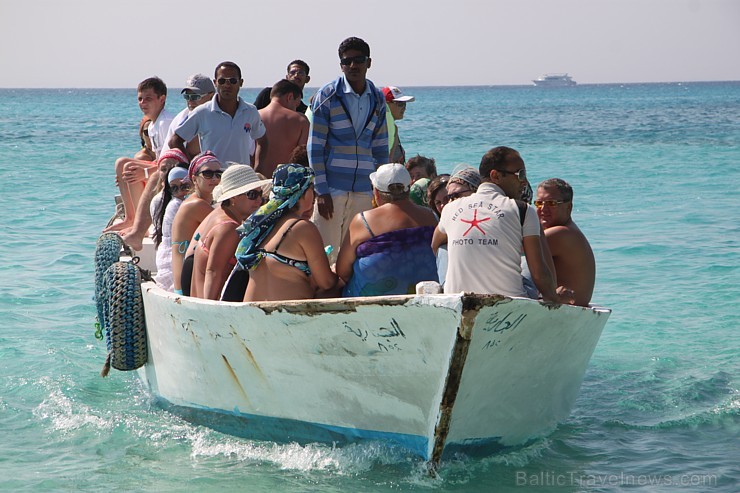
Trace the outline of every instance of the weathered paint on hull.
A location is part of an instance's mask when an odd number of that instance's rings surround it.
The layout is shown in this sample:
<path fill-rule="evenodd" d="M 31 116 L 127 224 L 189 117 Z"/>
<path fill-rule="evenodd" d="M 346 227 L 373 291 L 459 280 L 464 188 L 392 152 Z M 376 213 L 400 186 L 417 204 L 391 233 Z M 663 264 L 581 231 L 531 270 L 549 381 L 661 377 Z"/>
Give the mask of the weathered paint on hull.
<path fill-rule="evenodd" d="M 368 439 L 393 441 L 427 459 L 439 460 L 446 446 L 466 449 L 498 443 L 513 445 L 548 431 L 570 411 L 590 357 L 609 312 L 565 306 L 552 310 L 536 302 L 495 296 L 475 297 L 456 295 L 406 296 L 270 303 L 222 303 L 177 296 L 146 282 L 143 287 L 149 346 L 149 362 L 140 372 L 152 391 L 171 411 L 192 420 L 238 436 L 279 441 L 342 443 Z M 558 363 L 565 367 L 540 370 Z M 545 395 L 547 402 L 536 402 Z"/>

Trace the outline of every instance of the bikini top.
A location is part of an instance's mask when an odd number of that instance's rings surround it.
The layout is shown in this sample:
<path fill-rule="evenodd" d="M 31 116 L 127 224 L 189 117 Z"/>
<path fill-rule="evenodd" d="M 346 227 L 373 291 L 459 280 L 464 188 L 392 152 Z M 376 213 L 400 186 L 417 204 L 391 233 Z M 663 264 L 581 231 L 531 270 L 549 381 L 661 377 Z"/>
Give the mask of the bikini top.
<path fill-rule="evenodd" d="M 276 253 L 285 238 L 297 222 L 301 221 L 301 219 L 297 219 L 288 227 L 281 237 L 278 243 L 272 251 L 267 251 L 262 248 L 258 249 L 257 253 L 263 256 L 272 258 L 283 264 L 292 266 L 302 271 L 307 276 L 311 276 L 311 271 L 306 260 L 296 260 L 278 253 Z"/>
<path fill-rule="evenodd" d="M 361 214 L 360 215 L 365 227 L 370 234 L 373 238 L 376 236 L 371 229 L 364 215 L 364 211 L 359 213 Z"/>
<path fill-rule="evenodd" d="M 212 226 L 208 231 L 204 238 L 198 242 L 198 246 L 207 254 L 210 254 L 209 248 L 206 246 L 206 242 L 209 237 L 211 231 L 215 228 L 221 225 L 226 224 L 231 224 L 238 225 L 240 224 L 232 219 L 222 221 Z M 229 265 L 234 266 L 236 265 L 236 259 L 233 255 L 228 262 Z"/>

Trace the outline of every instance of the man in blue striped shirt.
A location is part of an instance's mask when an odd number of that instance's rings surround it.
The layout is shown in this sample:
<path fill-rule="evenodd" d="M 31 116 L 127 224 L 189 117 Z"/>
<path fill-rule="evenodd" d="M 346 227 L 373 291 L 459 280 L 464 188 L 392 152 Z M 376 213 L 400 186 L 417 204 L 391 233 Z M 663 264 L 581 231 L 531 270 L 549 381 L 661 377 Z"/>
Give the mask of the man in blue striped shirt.
<path fill-rule="evenodd" d="M 325 245 L 333 245 L 333 250 L 330 255 L 330 262 L 334 263 L 343 239 L 355 214 L 372 208 L 372 188 L 369 175 L 389 160 L 385 100 L 383 93 L 365 76 L 371 65 L 370 50 L 367 42 L 352 36 L 341 43 L 338 51 L 343 75 L 322 87 L 315 96 L 311 107 L 313 115 L 308 145 L 309 163 L 315 173 L 315 186 L 317 201 L 312 219 L 321 233 Z"/>

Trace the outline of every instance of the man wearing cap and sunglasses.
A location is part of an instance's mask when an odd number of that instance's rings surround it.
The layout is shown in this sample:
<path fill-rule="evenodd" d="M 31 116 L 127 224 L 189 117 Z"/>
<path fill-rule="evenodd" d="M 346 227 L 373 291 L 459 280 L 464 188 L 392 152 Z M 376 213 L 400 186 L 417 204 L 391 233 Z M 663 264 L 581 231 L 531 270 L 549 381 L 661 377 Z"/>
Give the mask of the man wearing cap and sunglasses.
<path fill-rule="evenodd" d="M 513 198 L 520 197 L 521 184 L 526 178 L 526 170 L 524 162 L 516 150 L 501 146 L 490 150 L 482 158 L 479 169 L 482 182 L 476 193 L 450 203 L 444 208 L 432 241 L 434 252 L 445 242 L 448 247 L 448 265 L 444 288 L 445 293 L 470 292 L 511 296 L 526 297 L 521 270 L 521 251 L 523 246 L 528 265 L 535 284 L 545 301 L 564 303 L 572 303 L 572 297 L 559 295 L 556 291 L 555 279 L 545 259 L 540 241 L 540 227 L 534 207 Z"/>
<path fill-rule="evenodd" d="M 315 173 L 315 188 L 318 196 L 312 220 L 320 231 L 325 245 L 333 245 L 333 250 L 330 255 L 330 263 L 335 261 L 343 238 L 346 234 L 351 220 L 355 215 L 372 207 L 372 187 L 369 176 L 380 165 L 388 162 L 389 154 L 387 135 L 385 98 L 382 93 L 365 75 L 371 64 L 369 45 L 361 39 L 353 37 L 344 40 L 340 45 L 338 51 L 342 76 L 323 86 L 315 95 L 311 108 L 313 115 L 307 147 L 310 165 Z"/>
<path fill-rule="evenodd" d="M 588 306 L 594 289 L 596 268 L 593 252 L 587 239 L 571 218 L 573 192 L 572 187 L 562 179 L 552 178 L 541 182 L 537 188 L 537 197 L 534 202 L 540 222 L 543 228 L 548 247 L 553 259 L 558 286 L 567 286 L 574 291 L 575 304 L 581 306 Z"/>
<path fill-rule="evenodd" d="M 400 141 L 396 121 L 403 119 L 406 109 L 407 103 L 414 102 L 415 98 L 413 96 L 405 95 L 398 87 L 392 86 L 387 86 L 382 89 L 387 105 L 387 111 L 386 115 L 387 121 L 390 162 L 397 163 L 406 164 L 405 152 Z"/>

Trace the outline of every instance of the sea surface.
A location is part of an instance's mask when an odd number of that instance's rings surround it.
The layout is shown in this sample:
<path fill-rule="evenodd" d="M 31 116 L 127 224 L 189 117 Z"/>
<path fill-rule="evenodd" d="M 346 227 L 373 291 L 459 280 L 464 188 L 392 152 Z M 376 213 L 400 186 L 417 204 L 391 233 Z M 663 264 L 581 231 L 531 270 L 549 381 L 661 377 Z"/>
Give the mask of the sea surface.
<path fill-rule="evenodd" d="M 409 157 L 418 153 L 435 158 L 440 171 L 449 171 L 460 161 L 477 166 L 483 153 L 495 145 L 508 145 L 521 151 L 533 184 L 556 175 L 574 186 L 574 219 L 589 238 L 597 260 L 597 282 L 593 302 L 614 310 L 592 358 L 572 415 L 551 434 L 529 445 L 484 458 L 458 457 L 443 463 L 438 477 L 429 477 L 420 459 L 378 443 L 348 446 L 277 444 L 240 439 L 187 423 L 155 406 L 134 373 L 113 372 L 107 379 L 99 376 L 106 354 L 104 344 L 94 339 L 93 260 L 95 242 L 113 210 L 113 160 L 138 150 L 136 90 L 0 90 L 0 477 L 0 491 L 208 492 L 563 491 L 679 491 L 740 492 L 740 191 L 740 82 L 667 84 L 589 85 L 560 89 L 525 87 L 403 87 L 404 91 L 415 96 L 398 128 Z M 185 106 L 174 89 L 167 107 L 175 113 Z M 250 102 L 258 91 L 253 89 L 241 92 Z"/>

